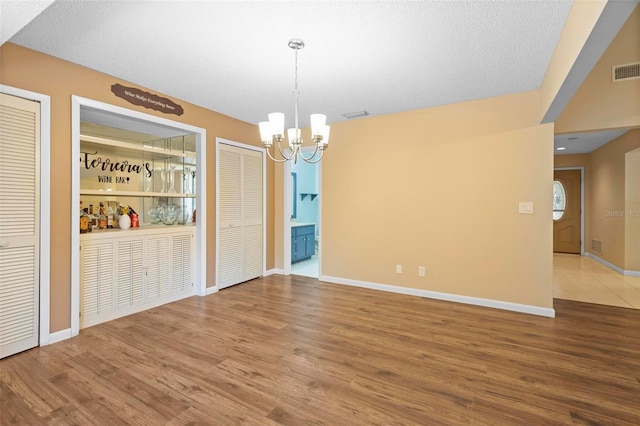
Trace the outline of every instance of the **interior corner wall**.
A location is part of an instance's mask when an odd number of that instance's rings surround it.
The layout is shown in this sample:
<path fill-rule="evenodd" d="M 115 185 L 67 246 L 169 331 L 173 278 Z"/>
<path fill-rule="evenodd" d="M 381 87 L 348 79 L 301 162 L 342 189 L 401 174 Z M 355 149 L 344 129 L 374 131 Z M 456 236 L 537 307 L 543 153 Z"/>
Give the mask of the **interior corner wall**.
<path fill-rule="evenodd" d="M 640 126 L 640 79 L 633 79 L 616 82 L 612 82 L 612 67 L 614 66 L 640 62 L 640 4 L 634 10 L 618 33 L 558 118 L 555 124 L 555 130 L 557 134 L 632 127 Z"/>
<path fill-rule="evenodd" d="M 52 201 L 51 246 L 42 249 L 51 250 L 50 315 L 50 333 L 70 328 L 71 262 L 71 232 L 78 232 L 70 229 L 71 214 L 77 210 L 71 208 L 71 167 L 76 167 L 70 158 L 71 146 L 71 96 L 76 95 L 207 129 L 207 175 L 209 180 L 207 198 L 208 223 L 215 224 L 215 141 L 217 137 L 260 146 L 259 135 L 256 126 L 174 98 L 184 109 L 184 114 L 180 116 L 168 115 L 131 104 L 113 94 L 110 88 L 114 83 L 131 84 L 108 75 L 7 42 L 0 47 L 0 83 L 5 85 L 48 95 L 51 99 L 51 177 L 50 181 Z M 274 241 L 274 164 L 267 162 L 267 241 Z M 215 284 L 215 226 L 207 226 L 207 288 Z M 267 269 L 272 268 L 274 263 L 273 245 L 267 245 Z M 139 88 L 157 93 L 153 88 Z M 158 94 L 171 98 L 171 94 Z"/>
<path fill-rule="evenodd" d="M 591 179 L 590 154 L 571 154 L 567 155 L 554 155 L 554 168 L 569 168 L 580 167 L 584 168 L 584 198 L 583 202 L 584 206 L 584 250 L 588 253 L 591 239 L 590 225 L 591 221 Z"/>
<path fill-rule="evenodd" d="M 552 232 L 553 124 L 539 125 L 539 91 L 414 111 L 333 123 L 331 148 L 323 160 L 323 201 L 322 206 L 323 276 L 466 296 L 548 308 L 552 308 Z M 534 214 L 518 214 L 520 201 L 534 202 Z M 418 266 L 426 266 L 426 277 L 418 277 Z M 396 264 L 403 264 L 403 274 L 396 274 Z"/>
<path fill-rule="evenodd" d="M 602 259 L 624 270 L 626 263 L 625 246 L 625 224 L 626 220 L 625 189 L 625 154 L 640 147 L 640 129 L 633 129 L 594 151 L 590 155 L 591 179 L 591 217 L 590 224 L 591 238 L 602 241 Z M 590 248 L 590 239 L 586 246 Z"/>
<path fill-rule="evenodd" d="M 625 158 L 625 269 L 627 271 L 635 271 L 640 272 L 640 148 L 626 153 Z"/>

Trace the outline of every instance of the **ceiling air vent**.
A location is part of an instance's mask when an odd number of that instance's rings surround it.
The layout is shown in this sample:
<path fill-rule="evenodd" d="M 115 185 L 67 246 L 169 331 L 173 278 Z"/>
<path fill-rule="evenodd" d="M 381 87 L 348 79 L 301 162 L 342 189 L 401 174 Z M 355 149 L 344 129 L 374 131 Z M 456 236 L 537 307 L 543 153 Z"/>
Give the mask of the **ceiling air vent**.
<path fill-rule="evenodd" d="M 625 80 L 634 79 L 640 78 L 640 62 L 631 64 L 615 66 L 612 69 L 612 82 L 617 82 Z"/>

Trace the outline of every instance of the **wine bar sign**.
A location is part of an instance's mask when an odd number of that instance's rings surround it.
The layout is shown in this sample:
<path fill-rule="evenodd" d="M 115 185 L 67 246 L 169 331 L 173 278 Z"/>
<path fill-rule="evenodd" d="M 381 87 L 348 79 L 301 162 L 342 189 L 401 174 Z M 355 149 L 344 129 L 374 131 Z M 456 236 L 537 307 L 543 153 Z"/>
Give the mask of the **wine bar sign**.
<path fill-rule="evenodd" d="M 135 88 L 127 87 L 120 84 L 113 84 L 111 87 L 111 91 L 117 96 L 135 105 L 141 106 L 169 114 L 175 114 L 179 116 L 184 113 L 182 106 L 166 98 Z"/>

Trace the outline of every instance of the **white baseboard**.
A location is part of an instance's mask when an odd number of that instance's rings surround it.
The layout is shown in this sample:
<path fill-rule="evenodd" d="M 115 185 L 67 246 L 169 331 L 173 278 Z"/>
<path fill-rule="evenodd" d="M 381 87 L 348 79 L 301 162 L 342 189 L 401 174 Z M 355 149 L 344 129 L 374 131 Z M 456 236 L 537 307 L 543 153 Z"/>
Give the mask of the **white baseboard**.
<path fill-rule="evenodd" d="M 322 281 L 359 287 L 396 293 L 415 296 L 460 303 L 480 306 L 524 313 L 547 317 L 555 318 L 555 311 L 554 309 L 494 300 L 451 294 L 397 286 L 347 279 L 323 275 L 318 278 Z"/>
<path fill-rule="evenodd" d="M 284 270 L 282 269 L 272 269 L 265 271 L 265 273 L 263 275 L 264 277 L 276 274 L 279 275 L 284 275 Z"/>
<path fill-rule="evenodd" d="M 49 338 L 49 342 L 46 344 L 51 344 L 71 338 L 71 328 L 61 330 L 57 332 L 51 333 L 50 332 Z M 45 346 L 43 345 L 41 344 L 41 346 Z"/>
<path fill-rule="evenodd" d="M 600 263 L 621 274 L 627 276 L 640 276 L 640 271 L 625 270 L 609 262 L 596 255 L 586 251 L 585 256 L 590 258 Z"/>
<path fill-rule="evenodd" d="M 213 294 L 218 292 L 219 290 L 217 286 L 211 286 L 213 287 L 208 287 L 207 286 L 205 295 L 208 295 Z"/>

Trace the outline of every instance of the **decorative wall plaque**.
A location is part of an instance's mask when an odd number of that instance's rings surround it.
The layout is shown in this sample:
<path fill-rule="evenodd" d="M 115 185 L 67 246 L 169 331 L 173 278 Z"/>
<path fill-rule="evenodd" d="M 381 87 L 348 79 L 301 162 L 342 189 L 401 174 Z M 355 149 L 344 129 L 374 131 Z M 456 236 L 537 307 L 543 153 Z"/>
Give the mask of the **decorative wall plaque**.
<path fill-rule="evenodd" d="M 182 107 L 169 99 L 135 88 L 126 87 L 119 84 L 115 84 L 111 86 L 111 90 L 116 96 L 126 100 L 132 104 L 156 110 L 164 113 L 181 115 L 185 112 Z"/>

